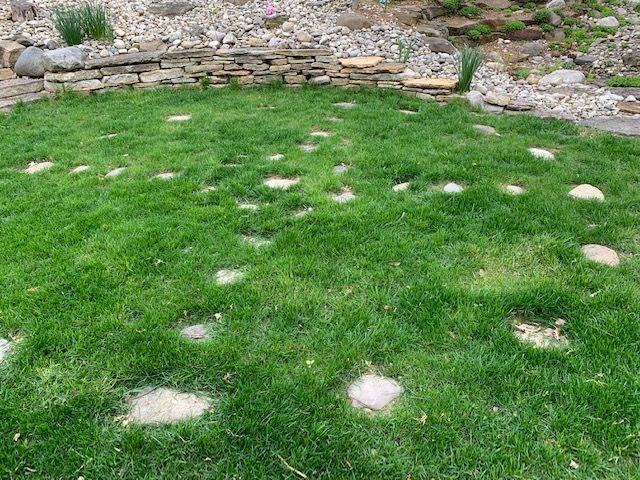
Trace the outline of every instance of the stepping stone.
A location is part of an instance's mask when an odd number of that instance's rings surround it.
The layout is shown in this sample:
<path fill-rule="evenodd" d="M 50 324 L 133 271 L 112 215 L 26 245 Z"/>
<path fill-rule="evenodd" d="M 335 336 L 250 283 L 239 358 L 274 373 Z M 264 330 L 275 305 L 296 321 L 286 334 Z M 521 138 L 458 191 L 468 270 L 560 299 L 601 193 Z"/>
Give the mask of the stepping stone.
<path fill-rule="evenodd" d="M 180 122 L 187 121 L 191 120 L 192 116 L 191 114 L 179 114 L 181 115 L 176 115 L 168 116 L 166 119 L 167 122 Z"/>
<path fill-rule="evenodd" d="M 269 160 L 274 161 L 278 161 L 284 159 L 284 155 L 282 154 L 276 153 L 278 154 L 274 154 L 268 157 Z"/>
<path fill-rule="evenodd" d="M 81 173 L 86 171 L 90 169 L 90 166 L 88 165 L 79 165 L 71 170 L 70 173 L 73 174 Z"/>
<path fill-rule="evenodd" d="M 568 195 L 576 199 L 591 200 L 604 201 L 605 199 L 603 192 L 597 188 L 589 184 L 581 184 L 576 187 L 569 192 Z"/>
<path fill-rule="evenodd" d="M 165 172 L 156 175 L 152 178 L 157 179 L 164 180 L 168 180 L 172 179 L 176 177 L 176 173 L 174 172 Z"/>
<path fill-rule="evenodd" d="M 318 145 L 316 144 L 302 144 L 298 146 L 302 151 L 307 153 L 315 151 L 318 147 Z"/>
<path fill-rule="evenodd" d="M 347 395 L 353 407 L 370 411 L 379 411 L 389 407 L 399 396 L 404 390 L 395 380 L 374 374 L 365 374 L 349 386 L 347 391 Z"/>
<path fill-rule="evenodd" d="M 340 194 L 332 193 L 331 195 L 331 199 L 336 202 L 341 203 L 345 203 L 353 200 L 357 197 L 356 196 L 352 191 L 352 190 L 348 188 L 344 188 Z"/>
<path fill-rule="evenodd" d="M 555 158 L 554 154 L 546 150 L 538 148 L 528 148 L 529 152 L 536 158 L 538 158 L 546 160 L 552 160 Z"/>
<path fill-rule="evenodd" d="M 393 186 L 392 189 L 395 192 L 400 192 L 408 190 L 410 187 L 410 182 L 402 182 L 404 183 L 400 183 Z"/>
<path fill-rule="evenodd" d="M 52 167 L 55 163 L 48 161 L 43 162 L 30 162 L 27 167 L 23 172 L 29 174 L 34 174 L 48 169 Z"/>
<path fill-rule="evenodd" d="M 292 177 L 288 178 L 277 176 L 273 176 L 264 180 L 263 184 L 271 188 L 278 189 L 287 189 L 293 185 L 297 184 L 299 181 L 299 177 Z"/>
<path fill-rule="evenodd" d="M 192 341 L 197 342 L 203 342 L 209 338 L 208 329 L 204 324 L 197 324 L 195 325 L 189 326 L 182 329 L 180 333 L 184 337 Z"/>
<path fill-rule="evenodd" d="M 568 340 L 565 336 L 561 334 L 558 328 L 546 328 L 534 323 L 523 322 L 515 324 L 514 335 L 522 342 L 530 344 L 536 348 L 556 348 L 568 345 Z"/>
<path fill-rule="evenodd" d="M 408 115 L 414 115 L 418 114 L 418 112 L 413 110 L 405 109 L 400 109 L 399 112 Z"/>
<path fill-rule="evenodd" d="M 312 212 L 314 208 L 310 207 L 305 207 L 307 208 L 303 208 L 297 211 L 292 214 L 293 217 L 301 217 L 306 215 Z"/>
<path fill-rule="evenodd" d="M 464 187 L 455 183 L 451 182 L 450 182 L 443 187 L 443 192 L 453 194 L 457 193 L 461 193 L 464 189 Z"/>
<path fill-rule="evenodd" d="M 349 170 L 349 167 L 343 163 L 340 164 L 333 167 L 333 173 L 337 175 L 339 175 L 345 173 Z"/>
<path fill-rule="evenodd" d="M 248 210 L 252 210 L 253 211 L 258 210 L 258 205 L 249 203 L 238 203 L 237 206 L 240 209 Z"/>
<path fill-rule="evenodd" d="M 7 340 L 3 338 L 0 338 L 0 364 L 3 364 L 2 363 L 11 349 L 11 343 Z"/>
<path fill-rule="evenodd" d="M 106 139 L 110 139 L 114 138 L 119 135 L 116 133 L 111 133 L 113 134 L 108 134 L 98 137 L 98 140 Z"/>
<path fill-rule="evenodd" d="M 356 103 L 352 102 L 340 102 L 336 103 L 333 103 L 333 106 L 339 108 L 347 109 L 351 109 L 355 107 L 356 105 Z"/>
<path fill-rule="evenodd" d="M 206 186 L 199 192 L 203 193 L 206 193 L 217 190 L 217 187 L 212 185 L 208 185 L 210 186 Z"/>
<path fill-rule="evenodd" d="M 170 424 L 201 416 L 211 407 L 211 399 L 191 393 L 185 393 L 166 388 L 148 388 L 127 400 L 130 409 L 124 423 L 149 424 Z"/>
<path fill-rule="evenodd" d="M 603 245 L 593 244 L 586 244 L 581 249 L 586 258 L 592 261 L 609 266 L 618 266 L 620 262 L 618 254 L 612 249 Z"/>
<path fill-rule="evenodd" d="M 105 176 L 105 178 L 111 178 L 119 176 L 122 173 L 126 170 L 126 167 L 118 167 L 108 172 Z"/>
<path fill-rule="evenodd" d="M 314 130 L 316 131 L 312 131 L 310 135 L 315 137 L 319 137 L 326 138 L 331 136 L 331 133 L 326 131 L 320 130 Z"/>
<path fill-rule="evenodd" d="M 343 119 L 339 117 L 333 116 L 328 116 L 324 118 L 327 121 L 336 123 L 343 122 Z"/>
<path fill-rule="evenodd" d="M 259 248 L 271 244 L 271 241 L 267 239 L 261 237 L 248 235 L 242 235 L 241 238 L 242 241 L 257 248 Z"/>
<path fill-rule="evenodd" d="M 494 127 L 478 124 L 472 126 L 477 131 L 486 135 L 492 135 L 499 136 L 499 135 Z"/>
<path fill-rule="evenodd" d="M 517 185 L 507 185 L 505 188 L 507 192 L 513 195 L 520 195 L 526 192 L 524 188 Z"/>
<path fill-rule="evenodd" d="M 244 272 L 237 270 L 224 269 L 216 272 L 216 282 L 220 285 L 224 285 L 234 283 L 240 281 L 244 276 Z"/>

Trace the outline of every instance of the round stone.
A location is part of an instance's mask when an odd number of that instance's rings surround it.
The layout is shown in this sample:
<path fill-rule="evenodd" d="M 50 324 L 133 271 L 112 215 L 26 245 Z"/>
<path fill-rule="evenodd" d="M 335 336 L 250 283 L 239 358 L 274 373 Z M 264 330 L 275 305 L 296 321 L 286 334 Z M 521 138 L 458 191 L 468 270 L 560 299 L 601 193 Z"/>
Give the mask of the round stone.
<path fill-rule="evenodd" d="M 452 182 L 447 184 L 443 187 L 443 192 L 448 193 L 454 194 L 457 193 L 461 193 L 464 189 L 465 188 L 460 185 Z"/>
<path fill-rule="evenodd" d="M 365 374 L 356 381 L 349 385 L 347 392 L 348 397 L 354 407 L 360 409 L 365 409 L 371 411 L 379 411 L 388 408 L 400 395 L 404 390 L 395 380 L 374 374 Z"/>
<path fill-rule="evenodd" d="M 238 205 L 237 205 L 239 209 L 247 210 L 251 210 L 254 211 L 258 209 L 258 205 L 250 203 L 238 203 Z"/>
<path fill-rule="evenodd" d="M 558 328 L 546 328 L 534 323 L 520 322 L 515 325 L 514 334 L 522 342 L 530 344 L 536 348 L 556 348 L 568 345 L 568 339 L 562 334 Z"/>
<path fill-rule="evenodd" d="M 70 173 L 73 174 L 81 173 L 86 171 L 90 169 L 90 166 L 88 165 L 79 165 L 71 170 Z"/>
<path fill-rule="evenodd" d="M 349 168 L 348 166 L 343 163 L 340 164 L 333 167 L 333 172 L 334 174 L 339 175 L 347 172 Z"/>
<path fill-rule="evenodd" d="M 340 194 L 335 193 L 331 194 L 331 197 L 333 201 L 340 203 L 345 203 L 354 200 L 356 197 L 354 193 L 349 189 L 343 189 L 343 190 Z"/>
<path fill-rule="evenodd" d="M 111 178 L 116 177 L 123 173 L 126 169 L 126 167 L 118 167 L 108 172 L 105 176 L 105 178 Z"/>
<path fill-rule="evenodd" d="M 306 153 L 312 152 L 318 148 L 318 145 L 316 144 L 302 144 L 298 147 L 304 152 L 308 152 Z"/>
<path fill-rule="evenodd" d="M 169 424 L 201 416 L 210 408 L 211 400 L 205 397 L 191 393 L 185 393 L 166 388 L 146 388 L 138 394 L 127 399 L 130 409 L 125 421 L 127 423 L 150 424 Z"/>
<path fill-rule="evenodd" d="M 414 110 L 404 109 L 400 109 L 399 112 L 408 115 L 416 115 L 418 112 Z"/>
<path fill-rule="evenodd" d="M 593 244 L 586 244 L 581 249 L 586 258 L 592 261 L 609 266 L 618 266 L 620 262 L 618 254 L 612 249 L 603 245 Z"/>
<path fill-rule="evenodd" d="M 538 158 L 546 160 L 552 160 L 555 158 L 553 153 L 549 152 L 548 150 L 537 148 L 528 148 L 529 152 L 536 158 Z"/>
<path fill-rule="evenodd" d="M 216 272 L 216 282 L 220 285 L 224 285 L 234 283 L 240 281 L 244 276 L 244 272 L 237 270 L 228 269 L 224 269 Z"/>
<path fill-rule="evenodd" d="M 217 187 L 213 185 L 208 185 L 210 186 L 204 186 L 206 187 L 202 188 L 200 192 L 203 193 L 208 193 L 217 190 Z"/>
<path fill-rule="evenodd" d="M 206 340 L 209 338 L 208 331 L 207 327 L 203 324 L 196 324 L 183 328 L 180 333 L 184 337 L 192 341 L 197 342 L 201 342 Z"/>
<path fill-rule="evenodd" d="M 153 178 L 161 180 L 169 180 L 175 178 L 176 174 L 175 172 L 165 172 L 155 175 Z"/>
<path fill-rule="evenodd" d="M 498 135 L 496 130 L 493 127 L 485 125 L 475 124 L 477 125 L 473 125 L 473 128 L 477 131 L 483 134 L 488 135 Z"/>
<path fill-rule="evenodd" d="M 268 246 L 271 242 L 271 241 L 262 237 L 249 235 L 242 235 L 241 240 L 246 243 L 257 248 Z"/>
<path fill-rule="evenodd" d="M 525 189 L 517 185 L 507 185 L 505 188 L 507 192 L 513 195 L 519 195 L 525 193 Z"/>
<path fill-rule="evenodd" d="M 30 162 L 27 167 L 23 172 L 27 174 L 34 174 L 48 169 L 52 167 L 55 163 L 48 161 L 43 162 Z"/>
<path fill-rule="evenodd" d="M 405 183 L 400 183 L 393 186 L 392 189 L 395 192 L 400 192 L 408 190 L 410 186 L 410 182 L 403 182 Z"/>
<path fill-rule="evenodd" d="M 179 122 L 188 121 L 192 118 L 191 114 L 181 114 L 179 115 L 174 115 L 168 116 L 166 120 L 169 122 Z"/>
<path fill-rule="evenodd" d="M 0 338 L 0 363 L 1 365 L 9 352 L 11 348 L 11 343 L 7 340 L 3 338 Z"/>
<path fill-rule="evenodd" d="M 274 161 L 278 161 L 284 159 L 284 155 L 282 154 L 276 153 L 278 154 L 274 154 L 268 157 L 269 160 Z"/>
<path fill-rule="evenodd" d="M 603 192 L 597 188 L 589 184 L 581 184 L 576 187 L 569 192 L 568 195 L 576 199 L 604 201 L 605 198 Z"/>
<path fill-rule="evenodd" d="M 263 184 L 271 188 L 280 189 L 287 189 L 299 182 L 299 177 L 292 177 L 288 178 L 276 176 L 272 176 L 264 180 Z"/>

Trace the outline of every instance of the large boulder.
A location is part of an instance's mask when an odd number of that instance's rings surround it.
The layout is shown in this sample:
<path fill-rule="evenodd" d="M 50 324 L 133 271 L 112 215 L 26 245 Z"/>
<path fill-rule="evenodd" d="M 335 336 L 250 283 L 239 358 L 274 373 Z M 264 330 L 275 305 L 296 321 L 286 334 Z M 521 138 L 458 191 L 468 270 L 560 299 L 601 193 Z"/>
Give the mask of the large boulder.
<path fill-rule="evenodd" d="M 196 7 L 188 1 L 180 0 L 166 0 L 152 3 L 147 7 L 148 12 L 154 15 L 165 16 L 176 16 L 185 14 Z"/>
<path fill-rule="evenodd" d="M 17 60 L 22 53 L 25 49 L 25 47 L 19 43 L 14 41 L 6 40 L 0 40 L 0 68 L 13 68 Z"/>
<path fill-rule="evenodd" d="M 336 24 L 339 26 L 343 26 L 348 28 L 351 30 L 357 30 L 365 28 L 369 28 L 372 26 L 372 22 L 364 15 L 358 13 L 352 12 L 348 12 L 342 14 L 337 17 Z"/>
<path fill-rule="evenodd" d="M 611 28 L 618 28 L 620 24 L 616 17 L 612 16 L 608 16 L 610 17 L 605 17 L 597 20 L 596 23 L 597 26 Z"/>
<path fill-rule="evenodd" d="M 439 37 L 427 37 L 423 39 L 424 43 L 428 45 L 431 52 L 436 53 L 440 53 L 455 54 L 456 50 L 454 46 L 450 42 L 443 38 Z"/>
<path fill-rule="evenodd" d="M 586 78 L 582 71 L 561 69 L 546 75 L 539 80 L 538 84 L 542 86 L 553 86 L 577 84 L 584 83 Z"/>
<path fill-rule="evenodd" d="M 44 64 L 45 60 L 45 54 L 43 50 L 37 47 L 32 46 L 23 51 L 16 63 L 14 69 L 17 76 L 25 76 L 38 78 L 42 78 L 45 72 L 45 68 Z"/>
<path fill-rule="evenodd" d="M 44 62 L 45 70 L 49 72 L 58 72 L 69 71 L 83 68 L 86 55 L 79 48 L 74 46 L 75 47 L 67 47 L 58 49 L 45 53 Z"/>

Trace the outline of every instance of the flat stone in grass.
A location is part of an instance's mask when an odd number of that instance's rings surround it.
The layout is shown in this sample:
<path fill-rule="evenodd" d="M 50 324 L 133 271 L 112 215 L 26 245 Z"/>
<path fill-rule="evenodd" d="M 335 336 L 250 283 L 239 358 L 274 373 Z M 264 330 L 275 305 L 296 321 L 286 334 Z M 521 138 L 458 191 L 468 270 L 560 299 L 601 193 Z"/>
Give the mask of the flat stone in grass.
<path fill-rule="evenodd" d="M 253 211 L 258 210 L 258 205 L 250 203 L 243 203 L 239 202 L 236 206 L 240 209 L 247 210 L 251 210 Z"/>
<path fill-rule="evenodd" d="M 106 134 L 99 137 L 98 136 L 98 140 L 109 139 L 115 138 L 115 137 L 119 135 L 117 133 L 114 133 L 110 134 Z"/>
<path fill-rule="evenodd" d="M 196 324 L 183 328 L 180 333 L 184 337 L 192 341 L 197 342 L 203 342 L 209 338 L 208 329 L 204 324 Z"/>
<path fill-rule="evenodd" d="M 268 156 L 270 157 L 267 158 L 272 161 L 278 161 L 284 159 L 284 155 L 279 153 Z"/>
<path fill-rule="evenodd" d="M 217 190 L 217 187 L 213 185 L 210 185 L 203 187 L 200 192 L 203 193 L 208 193 Z"/>
<path fill-rule="evenodd" d="M 339 117 L 335 116 L 328 116 L 324 118 L 327 121 L 336 123 L 343 122 L 343 119 Z"/>
<path fill-rule="evenodd" d="M 380 411 L 389 407 L 399 396 L 404 390 L 395 380 L 374 374 L 365 374 L 347 388 L 347 395 L 353 407 L 370 411 Z"/>
<path fill-rule="evenodd" d="M 581 249 L 586 258 L 592 261 L 609 266 L 618 266 L 620 262 L 618 254 L 612 249 L 602 245 L 592 244 L 583 245 Z"/>
<path fill-rule="evenodd" d="M 291 215 L 294 217 L 301 217 L 305 216 L 313 211 L 313 207 L 304 207 L 306 208 L 302 208 L 296 211 Z"/>
<path fill-rule="evenodd" d="M 164 172 L 158 174 L 153 177 L 155 179 L 164 180 L 168 180 L 172 179 L 176 177 L 176 173 L 174 172 Z"/>
<path fill-rule="evenodd" d="M 515 324 L 514 334 L 522 342 L 530 344 L 536 348 L 556 348 L 568 345 L 568 339 L 560 331 L 557 327 L 553 328 L 549 327 L 545 328 L 535 323 L 529 323 L 524 321 L 520 321 Z"/>
<path fill-rule="evenodd" d="M 483 134 L 488 135 L 494 135 L 499 136 L 495 128 L 485 125 L 477 124 L 472 127 L 477 131 Z"/>
<path fill-rule="evenodd" d="M 90 166 L 88 165 L 79 165 L 71 170 L 70 173 L 72 174 L 76 174 L 84 172 L 90 169 Z"/>
<path fill-rule="evenodd" d="M 395 192 L 400 192 L 408 190 L 410 186 L 410 182 L 402 182 L 404 183 L 400 183 L 393 186 L 392 189 Z"/>
<path fill-rule="evenodd" d="M 343 163 L 342 163 L 333 167 L 333 173 L 337 175 L 339 175 L 347 172 L 349 168 L 348 166 Z"/>
<path fill-rule="evenodd" d="M 52 167 L 55 163 L 48 161 L 43 162 L 30 162 L 27 167 L 23 172 L 27 174 L 34 174 L 48 169 Z"/>
<path fill-rule="evenodd" d="M 338 203 L 345 203 L 353 200 L 357 197 L 356 196 L 352 191 L 350 188 L 344 188 L 341 193 L 337 194 L 338 193 L 333 193 L 330 195 L 332 200 Z"/>
<path fill-rule="evenodd" d="M 443 192 L 451 194 L 461 193 L 464 189 L 464 187 L 458 184 L 451 182 L 446 184 L 443 188 Z"/>
<path fill-rule="evenodd" d="M 216 282 L 220 285 L 224 285 L 234 283 L 240 281 L 244 276 L 244 272 L 237 270 L 228 269 L 224 269 L 217 272 L 215 276 L 216 278 Z"/>
<path fill-rule="evenodd" d="M 400 109 L 399 112 L 408 115 L 414 115 L 418 114 L 418 112 L 414 110 L 406 109 Z"/>
<path fill-rule="evenodd" d="M 568 195 L 576 199 L 604 201 L 605 199 L 603 192 L 597 188 L 589 184 L 581 184 L 576 187 L 569 192 L 568 191 Z"/>
<path fill-rule="evenodd" d="M 11 343 L 7 340 L 3 338 L 0 338 L 0 363 L 1 365 L 7 355 L 11 349 Z"/>
<path fill-rule="evenodd" d="M 241 240 L 246 243 L 257 248 L 268 246 L 271 242 L 271 241 L 262 237 L 249 235 L 242 235 Z"/>
<path fill-rule="evenodd" d="M 525 193 L 525 189 L 523 187 L 516 185 L 506 185 L 505 188 L 507 192 L 513 195 L 520 195 L 524 193 Z"/>
<path fill-rule="evenodd" d="M 185 393 L 166 388 L 147 388 L 138 394 L 127 399 L 130 409 L 125 421 L 126 423 L 149 424 L 170 424 L 201 416 L 211 407 L 211 400 L 205 397 L 191 393 Z"/>
<path fill-rule="evenodd" d="M 313 130 L 310 135 L 315 137 L 319 137 L 326 138 L 331 136 L 331 133 L 327 131 L 321 130 Z"/>
<path fill-rule="evenodd" d="M 271 188 L 278 189 L 287 189 L 299 182 L 299 177 L 292 177 L 288 178 L 277 176 L 273 176 L 264 180 L 263 184 Z"/>
<path fill-rule="evenodd" d="M 338 102 L 333 104 L 334 107 L 346 109 L 351 109 L 355 107 L 357 103 L 353 102 Z"/>
<path fill-rule="evenodd" d="M 168 122 L 179 122 L 188 121 L 192 118 L 191 114 L 180 114 L 178 115 L 172 115 L 167 117 L 166 120 Z"/>
<path fill-rule="evenodd" d="M 307 153 L 315 151 L 318 147 L 318 145 L 316 144 L 302 144 L 298 146 L 302 151 Z"/>
<path fill-rule="evenodd" d="M 528 148 L 529 152 L 536 158 L 544 159 L 545 160 L 553 160 L 555 157 L 553 153 L 547 150 L 539 148 Z"/>
<path fill-rule="evenodd" d="M 108 172 L 105 176 L 105 178 L 111 178 L 116 177 L 123 173 L 126 169 L 126 167 L 118 167 Z"/>

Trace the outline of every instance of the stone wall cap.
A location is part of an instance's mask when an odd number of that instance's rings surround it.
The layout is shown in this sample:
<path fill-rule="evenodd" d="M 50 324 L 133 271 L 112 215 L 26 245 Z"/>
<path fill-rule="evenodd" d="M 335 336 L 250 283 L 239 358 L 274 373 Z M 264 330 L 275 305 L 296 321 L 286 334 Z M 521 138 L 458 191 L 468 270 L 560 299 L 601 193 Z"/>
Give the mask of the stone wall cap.
<path fill-rule="evenodd" d="M 109 57 L 87 60 L 85 63 L 85 68 L 90 69 L 117 66 L 123 66 L 140 63 L 147 63 L 157 61 L 162 57 L 165 52 L 161 51 L 152 51 L 148 52 L 140 52 L 114 55 Z"/>
<path fill-rule="evenodd" d="M 440 78 L 419 78 L 417 79 L 411 79 L 403 81 L 404 86 L 409 87 L 415 88 L 430 89 L 440 89 L 453 90 L 457 85 L 457 80 L 452 79 Z"/>

